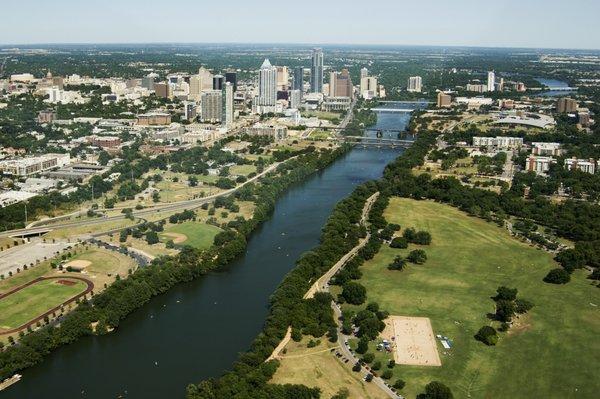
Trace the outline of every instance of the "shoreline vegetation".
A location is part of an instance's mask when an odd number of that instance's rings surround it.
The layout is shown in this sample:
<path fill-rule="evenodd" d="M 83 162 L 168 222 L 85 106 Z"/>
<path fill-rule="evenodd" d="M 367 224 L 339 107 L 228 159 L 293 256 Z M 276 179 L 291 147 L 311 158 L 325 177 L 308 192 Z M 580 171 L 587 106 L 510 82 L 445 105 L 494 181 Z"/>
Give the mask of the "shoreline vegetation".
<path fill-rule="evenodd" d="M 382 216 L 390 197 L 394 196 L 421 200 L 428 199 L 447 204 L 480 218 L 503 225 L 508 215 L 531 219 L 555 229 L 558 235 L 575 241 L 583 257 L 579 264 L 580 268 L 593 261 L 594 251 L 590 249 L 600 238 L 600 208 L 591 204 L 571 201 L 557 205 L 541 198 L 530 200 L 524 198 L 522 184 L 498 193 L 463 186 L 456 178 L 448 177 L 434 179 L 428 174 L 413 175 L 413 168 L 423 166 L 426 155 L 433 147 L 440 133 L 424 132 L 419 134 L 412 146 L 386 167 L 382 179 L 365 183 L 357 187 L 351 195 L 338 203 L 323 230 L 320 245 L 302 256 L 297 262 L 297 266 L 288 274 L 272 296 L 269 313 L 263 329 L 246 353 L 242 354 L 231 370 L 219 378 L 206 380 L 197 385 L 188 385 L 187 399 L 266 397 L 297 398 L 320 398 L 320 389 L 298 385 L 277 385 L 268 383 L 275 373 L 279 365 L 277 359 L 264 363 L 285 334 L 288 326 L 292 325 L 292 337 L 303 339 L 301 335 L 311 335 L 316 338 L 323 337 L 328 330 L 335 325 L 329 304 L 333 298 L 330 294 L 321 293 L 314 298 L 305 300 L 301 296 L 316 279 L 358 242 L 358 223 L 360 210 L 369 196 L 378 190 L 382 193 L 371 212 L 370 218 L 372 225 L 388 224 Z M 370 241 L 373 257 L 384 241 L 375 234 Z M 450 390 L 441 382 L 433 381 L 425 387 L 427 392 L 433 384 L 443 386 L 444 390 Z"/>
<path fill-rule="evenodd" d="M 0 351 L 0 380 L 4 380 L 16 372 L 35 365 L 43 361 L 44 357 L 57 348 L 75 341 L 84 336 L 103 335 L 118 327 L 120 321 L 132 312 L 146 303 L 153 297 L 161 294 L 177 284 L 191 281 L 211 271 L 222 268 L 244 252 L 247 244 L 247 239 L 260 224 L 269 219 L 278 197 L 289 188 L 329 165 L 347 153 L 351 147 L 345 146 L 332 150 L 327 149 L 320 151 L 302 151 L 297 157 L 279 165 L 276 170 L 263 177 L 258 185 L 251 184 L 232 195 L 256 202 L 256 208 L 251 219 L 242 221 L 215 236 L 214 243 L 208 250 L 201 251 L 185 246 L 177 256 L 158 258 L 150 265 L 134 272 L 127 278 L 116 281 L 103 292 L 94 296 L 88 301 L 80 301 L 76 309 L 65 316 L 58 325 L 48 325 L 22 337 L 18 343 Z"/>

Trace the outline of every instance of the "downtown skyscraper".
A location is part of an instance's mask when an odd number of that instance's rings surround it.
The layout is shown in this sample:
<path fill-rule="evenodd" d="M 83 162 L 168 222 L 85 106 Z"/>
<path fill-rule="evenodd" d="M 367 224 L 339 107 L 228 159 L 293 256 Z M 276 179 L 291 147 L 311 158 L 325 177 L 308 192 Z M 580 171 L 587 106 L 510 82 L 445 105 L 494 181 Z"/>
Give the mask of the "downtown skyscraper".
<path fill-rule="evenodd" d="M 323 52 L 321 48 L 316 48 L 312 50 L 311 77 L 311 92 L 316 93 L 321 93 L 323 89 L 323 83 L 324 63 Z"/>
<path fill-rule="evenodd" d="M 273 66 L 268 59 L 265 59 L 260 69 L 259 76 L 259 92 L 257 100 L 257 105 L 262 106 L 274 106 L 277 101 L 277 68 Z"/>

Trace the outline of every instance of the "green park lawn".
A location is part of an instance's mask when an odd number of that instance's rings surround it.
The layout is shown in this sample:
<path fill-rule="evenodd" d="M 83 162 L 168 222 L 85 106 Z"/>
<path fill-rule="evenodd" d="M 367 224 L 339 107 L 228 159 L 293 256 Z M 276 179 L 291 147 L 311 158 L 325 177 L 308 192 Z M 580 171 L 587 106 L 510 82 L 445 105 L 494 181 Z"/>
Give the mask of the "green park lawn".
<path fill-rule="evenodd" d="M 87 287 L 84 282 L 77 280 L 70 280 L 77 283 L 70 286 L 58 283 L 56 279 L 51 279 L 38 282 L 1 299 L 0 300 L 0 329 L 9 329 L 16 328 L 64 302 L 70 298 L 84 291 Z M 65 281 L 70 279 L 66 276 Z"/>
<path fill-rule="evenodd" d="M 385 213 L 388 222 L 429 231 L 433 237 L 431 245 L 422 247 L 428 255 L 428 261 L 422 266 L 410 265 L 403 271 L 388 271 L 387 266 L 395 256 L 417 248 L 411 244 L 407 250 L 392 249 L 385 244 L 377 255 L 361 267 L 364 276 L 360 281 L 367 289 L 367 302 L 374 301 L 393 315 L 430 317 L 435 334 L 447 335 L 453 342 L 452 349 L 446 350 L 437 342 L 442 367 L 395 366 L 393 379 L 402 378 L 408 383 L 402 393 L 407 397 L 415 397 L 430 380 L 438 380 L 450 386 L 455 398 L 596 398 L 600 389 L 596 371 L 600 357 L 600 307 L 600 290 L 592 285 L 583 271 L 574 273 L 570 283 L 561 286 L 544 283 L 542 279 L 550 269 L 557 267 L 550 254 L 531 247 L 511 237 L 506 230 L 478 218 L 470 217 L 453 207 L 433 202 L 394 198 Z M 501 333 L 497 346 L 488 347 L 472 338 L 480 327 L 493 324 L 485 315 L 494 312 L 493 294 L 500 285 L 517 288 L 519 297 L 534 302 L 535 307 L 517 320 L 507 333 Z M 385 355 L 374 352 L 381 361 Z"/>
<path fill-rule="evenodd" d="M 229 171 L 231 175 L 238 175 L 247 176 L 252 173 L 257 171 L 257 169 L 255 165 L 249 165 L 243 164 L 245 165 L 235 165 L 231 167 Z"/>
<path fill-rule="evenodd" d="M 198 222 L 189 221 L 179 224 L 168 225 L 160 236 L 162 241 L 165 242 L 172 239 L 177 245 L 188 245 L 200 249 L 208 249 L 213 243 L 213 239 L 222 229 L 212 225 Z M 176 235 L 181 235 L 187 238 L 183 241 L 178 243 Z M 173 236 L 169 236 L 168 232 L 173 234 Z"/>

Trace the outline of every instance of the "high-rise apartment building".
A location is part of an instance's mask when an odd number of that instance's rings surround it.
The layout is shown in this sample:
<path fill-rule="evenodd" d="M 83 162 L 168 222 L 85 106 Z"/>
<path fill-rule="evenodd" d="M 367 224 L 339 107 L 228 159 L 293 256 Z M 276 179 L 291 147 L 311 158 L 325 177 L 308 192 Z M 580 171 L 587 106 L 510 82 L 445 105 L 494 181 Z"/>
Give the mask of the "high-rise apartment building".
<path fill-rule="evenodd" d="M 362 79 L 369 76 L 369 72 L 367 68 L 365 67 L 363 67 L 360 72 L 360 75 L 361 79 Z"/>
<path fill-rule="evenodd" d="M 285 66 L 277 66 L 277 90 L 280 91 L 284 91 L 288 90 L 289 79 L 289 75 L 288 68 Z"/>
<path fill-rule="evenodd" d="M 438 92 L 437 99 L 437 107 L 439 108 L 443 108 L 450 107 L 451 105 L 452 98 L 450 95 L 443 92 Z"/>
<path fill-rule="evenodd" d="M 295 67 L 293 71 L 293 87 L 292 85 L 293 90 L 298 90 L 302 93 L 303 89 L 304 79 L 304 68 L 300 66 L 299 67 Z"/>
<path fill-rule="evenodd" d="M 257 100 L 257 106 L 275 106 L 277 99 L 277 68 L 271 65 L 270 60 L 265 59 L 259 71 L 259 94 Z"/>
<path fill-rule="evenodd" d="M 487 90 L 488 92 L 492 92 L 495 91 L 495 74 L 493 71 L 489 71 L 488 73 L 487 84 Z"/>
<path fill-rule="evenodd" d="M 230 82 L 226 82 L 224 87 L 225 97 L 225 125 L 228 127 L 232 125 L 234 120 L 234 85 Z"/>
<path fill-rule="evenodd" d="M 407 91 L 412 92 L 421 92 L 422 90 L 422 78 L 419 76 L 409 77 Z"/>
<path fill-rule="evenodd" d="M 378 82 L 376 77 L 365 76 L 361 78 L 360 85 L 360 94 L 363 98 L 370 99 L 378 96 Z"/>
<path fill-rule="evenodd" d="M 573 99 L 569 98 L 561 98 L 557 100 L 557 105 L 556 105 L 558 114 L 559 113 L 573 113 L 577 111 L 578 105 L 577 101 Z"/>
<path fill-rule="evenodd" d="M 170 95 L 170 88 L 168 84 L 166 83 L 155 83 L 154 86 L 154 90 L 157 97 L 162 98 L 168 98 Z"/>
<path fill-rule="evenodd" d="M 318 48 L 312 49 L 311 79 L 311 93 L 321 93 L 323 89 L 324 58 L 322 49 Z"/>
<path fill-rule="evenodd" d="M 302 97 L 302 93 L 301 90 L 291 90 L 290 93 L 290 108 L 295 109 L 299 109 L 301 102 Z"/>
<path fill-rule="evenodd" d="M 223 103 L 223 99 L 222 92 L 218 90 L 208 90 L 202 92 L 201 97 L 201 118 L 203 122 L 209 122 L 213 123 L 217 122 L 221 122 L 222 118 Z"/>

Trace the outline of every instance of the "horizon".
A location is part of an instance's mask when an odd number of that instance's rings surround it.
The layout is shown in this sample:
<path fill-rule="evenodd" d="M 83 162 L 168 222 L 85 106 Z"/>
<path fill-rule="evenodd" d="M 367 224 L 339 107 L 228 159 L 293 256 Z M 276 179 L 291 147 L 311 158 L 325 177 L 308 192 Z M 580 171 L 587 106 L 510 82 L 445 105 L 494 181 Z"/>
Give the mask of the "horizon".
<path fill-rule="evenodd" d="M 463 0 L 451 3 L 440 0 L 426 0 L 416 3 L 374 0 L 367 5 L 357 0 L 349 0 L 342 6 L 307 0 L 301 4 L 275 4 L 267 0 L 257 0 L 251 3 L 232 0 L 225 6 L 213 3 L 201 4 L 188 0 L 180 0 L 165 8 L 163 3 L 156 0 L 131 0 L 123 3 L 113 0 L 77 2 L 73 0 L 56 0 L 52 2 L 42 2 L 38 0 L 23 0 L 2 5 L 4 14 L 14 16 L 5 20 L 0 28 L 0 36 L 6 45 L 65 44 L 200 43 L 318 43 L 322 45 L 369 45 L 508 48 L 600 50 L 600 28 L 593 17 L 600 13 L 600 3 L 592 0 L 576 0 L 568 4 L 558 0 L 507 0 L 499 4 L 483 4 L 475 0 Z M 339 16 L 360 15 L 353 20 Z"/>

